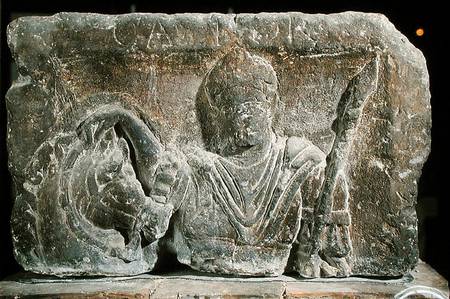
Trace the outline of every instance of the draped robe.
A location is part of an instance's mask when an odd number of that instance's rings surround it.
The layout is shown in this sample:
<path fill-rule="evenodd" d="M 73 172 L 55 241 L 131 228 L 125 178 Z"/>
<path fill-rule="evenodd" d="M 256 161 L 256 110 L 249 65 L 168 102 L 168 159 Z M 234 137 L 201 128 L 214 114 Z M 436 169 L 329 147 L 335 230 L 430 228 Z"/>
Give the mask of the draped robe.
<path fill-rule="evenodd" d="M 190 182 L 184 196 L 183 202 L 175 215 L 174 224 L 174 244 L 179 260 L 199 270 L 226 273 L 240 273 L 251 275 L 279 275 L 284 271 L 292 245 L 298 234 L 301 218 L 302 198 L 318 195 L 313 193 L 303 194 L 300 189 L 308 185 L 320 183 L 323 178 L 323 169 L 325 165 L 325 155 L 309 141 L 296 137 L 275 137 L 265 150 L 251 149 L 235 156 L 225 157 L 199 149 L 185 150 L 187 163 L 191 169 Z"/>

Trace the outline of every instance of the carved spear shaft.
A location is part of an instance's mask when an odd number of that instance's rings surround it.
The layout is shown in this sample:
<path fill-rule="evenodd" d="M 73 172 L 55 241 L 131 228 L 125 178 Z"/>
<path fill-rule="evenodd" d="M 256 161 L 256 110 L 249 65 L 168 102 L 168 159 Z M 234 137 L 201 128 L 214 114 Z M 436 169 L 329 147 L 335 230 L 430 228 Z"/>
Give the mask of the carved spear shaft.
<path fill-rule="evenodd" d="M 332 197 L 334 187 L 338 178 L 339 170 L 343 168 L 357 128 L 361 114 L 367 100 L 377 89 L 378 71 L 378 55 L 359 71 L 352 79 L 349 83 L 338 104 L 337 111 L 337 116 L 332 125 L 332 129 L 336 134 L 330 154 L 327 157 L 327 164 L 325 170 L 325 180 L 320 193 L 319 198 L 315 206 L 314 217 L 311 239 L 311 254 L 318 254 L 320 249 L 320 240 L 323 230 L 331 215 Z"/>

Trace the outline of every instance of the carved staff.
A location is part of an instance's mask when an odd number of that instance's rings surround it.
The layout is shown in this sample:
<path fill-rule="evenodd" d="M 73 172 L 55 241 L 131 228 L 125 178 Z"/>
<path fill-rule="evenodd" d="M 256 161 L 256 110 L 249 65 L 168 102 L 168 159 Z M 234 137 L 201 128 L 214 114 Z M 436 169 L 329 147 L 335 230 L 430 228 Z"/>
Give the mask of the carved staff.
<path fill-rule="evenodd" d="M 336 134 L 330 154 L 327 157 L 327 164 L 325 170 L 325 180 L 314 210 L 314 219 L 311 238 L 311 253 L 316 256 L 319 252 L 321 235 L 325 226 L 330 220 L 333 190 L 337 180 L 339 170 L 343 168 L 347 160 L 347 156 L 353 140 L 359 122 L 360 116 L 367 100 L 377 89 L 378 71 L 378 55 L 363 67 L 359 73 L 351 79 L 347 87 L 338 104 L 337 111 L 337 116 L 332 125 L 332 129 Z"/>

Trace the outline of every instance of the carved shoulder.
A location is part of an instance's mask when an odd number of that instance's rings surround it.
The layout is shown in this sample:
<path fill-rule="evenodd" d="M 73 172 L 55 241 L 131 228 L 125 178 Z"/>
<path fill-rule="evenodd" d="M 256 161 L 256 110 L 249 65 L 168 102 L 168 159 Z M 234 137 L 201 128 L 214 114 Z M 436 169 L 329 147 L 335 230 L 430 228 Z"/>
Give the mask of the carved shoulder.
<path fill-rule="evenodd" d="M 286 144 L 286 156 L 291 166 L 296 167 L 300 167 L 306 162 L 311 160 L 315 162 L 316 164 L 325 163 L 326 156 L 319 148 L 303 137 L 292 136 L 287 139 Z"/>

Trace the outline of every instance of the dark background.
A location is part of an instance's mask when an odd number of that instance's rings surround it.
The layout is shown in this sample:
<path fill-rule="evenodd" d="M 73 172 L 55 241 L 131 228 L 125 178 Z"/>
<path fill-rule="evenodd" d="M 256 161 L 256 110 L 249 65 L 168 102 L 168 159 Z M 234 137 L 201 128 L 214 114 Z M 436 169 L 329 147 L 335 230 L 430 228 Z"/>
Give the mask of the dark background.
<path fill-rule="evenodd" d="M 185 1 L 178 3 L 163 0 L 153 1 L 107 1 L 95 0 L 61 1 L 39 0 L 30 1 L 22 0 L 1 0 L 1 66 L 0 79 L 1 85 L 0 108 L 0 279 L 21 269 L 14 260 L 9 228 L 9 219 L 12 206 L 12 197 L 9 185 L 10 177 L 7 168 L 6 133 L 6 111 L 4 103 L 4 96 L 13 76 L 10 54 L 6 44 L 5 28 L 12 19 L 25 15 L 46 15 L 64 11 L 92 12 L 114 14 L 133 12 L 163 12 L 167 13 L 190 12 L 215 12 L 224 13 L 300 11 L 307 13 L 330 13 L 350 10 L 382 13 L 417 47 L 423 52 L 426 58 L 430 77 L 433 126 L 432 131 L 432 151 L 426 164 L 419 185 L 418 208 L 421 257 L 449 280 L 449 261 L 450 249 L 448 240 L 449 236 L 449 197 L 446 192 L 448 175 L 447 160 L 444 154 L 450 152 L 445 140 L 448 135 L 445 124 L 449 108 L 449 100 L 444 86 L 447 75 L 448 38 L 450 27 L 447 23 L 448 18 L 444 4 L 439 4 L 428 1 L 375 1 L 371 2 L 357 1 L 302 0 L 292 1 L 254 1 L 250 2 L 236 1 Z M 425 34 L 420 37 L 416 35 L 417 28 L 423 28 Z"/>

